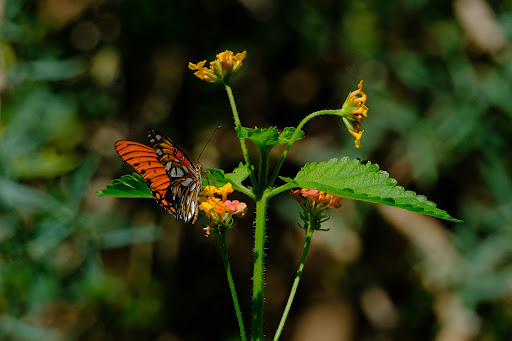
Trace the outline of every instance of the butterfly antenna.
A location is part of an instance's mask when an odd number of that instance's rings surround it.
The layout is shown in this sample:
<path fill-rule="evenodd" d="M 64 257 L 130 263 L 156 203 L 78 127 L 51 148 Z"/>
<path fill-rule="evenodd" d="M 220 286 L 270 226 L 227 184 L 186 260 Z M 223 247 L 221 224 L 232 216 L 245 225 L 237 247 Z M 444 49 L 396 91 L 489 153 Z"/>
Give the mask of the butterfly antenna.
<path fill-rule="evenodd" d="M 202 154 L 205 150 L 208 145 L 212 139 L 215 133 L 218 129 L 222 128 L 222 126 L 218 125 L 212 133 L 210 137 L 200 153 L 197 159 L 197 162 L 199 162 L 199 160 Z"/>

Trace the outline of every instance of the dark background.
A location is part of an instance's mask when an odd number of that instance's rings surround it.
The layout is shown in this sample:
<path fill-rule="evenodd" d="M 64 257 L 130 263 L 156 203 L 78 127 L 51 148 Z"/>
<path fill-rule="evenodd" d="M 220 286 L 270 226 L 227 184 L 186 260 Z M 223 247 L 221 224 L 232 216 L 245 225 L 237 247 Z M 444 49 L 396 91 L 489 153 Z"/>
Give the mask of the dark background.
<path fill-rule="evenodd" d="M 203 166 L 232 170 L 242 160 L 226 95 L 221 86 L 199 81 L 187 67 L 188 61 L 212 60 L 220 51 L 248 52 L 233 89 L 244 126 L 296 126 L 303 117 L 316 110 L 338 108 L 363 78 L 370 110 L 364 123 L 363 148 L 356 149 L 340 118 L 328 117 L 313 120 L 305 126 L 306 138 L 293 146 L 281 175 L 293 177 L 304 163 L 348 156 L 376 162 L 403 186 L 424 195 L 465 223 L 457 224 L 398 209 L 346 200 L 325 225 L 331 231 L 315 233 L 300 287 L 281 340 L 506 340 L 512 338 L 512 238 L 511 123 L 512 119 L 510 38 L 512 34 L 512 2 L 495 0 L 308 1 L 232 0 L 175 1 L 95 0 L 0 1 L 2 33 L 0 43 L 0 340 L 237 340 L 238 328 L 216 239 L 203 237 L 203 220 L 191 226 L 178 222 L 152 200 L 101 198 L 94 193 L 132 169 L 119 158 L 112 145 L 120 138 L 146 142 L 146 128 L 160 128 L 195 159 L 216 125 L 222 125 L 200 160 Z M 271 200 L 267 233 L 265 334 L 273 336 L 300 259 L 305 234 L 297 227 L 298 207 L 292 198 L 284 195 Z M 234 196 L 249 203 L 249 213 L 228 236 L 228 247 L 247 330 L 250 325 L 254 206 L 243 195 Z"/>

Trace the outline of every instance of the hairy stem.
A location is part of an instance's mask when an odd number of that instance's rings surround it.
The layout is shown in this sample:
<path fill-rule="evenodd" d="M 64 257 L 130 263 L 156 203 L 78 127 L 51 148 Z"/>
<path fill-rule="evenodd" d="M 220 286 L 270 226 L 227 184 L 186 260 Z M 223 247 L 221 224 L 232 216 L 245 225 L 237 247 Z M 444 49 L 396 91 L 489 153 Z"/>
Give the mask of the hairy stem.
<path fill-rule="evenodd" d="M 269 150 L 264 149 L 260 149 L 260 158 L 258 166 L 258 182 L 259 187 L 255 188 L 256 196 L 257 197 L 261 196 L 261 194 L 264 190 L 267 183 L 268 178 L 269 174 Z"/>
<path fill-rule="evenodd" d="M 264 287 L 264 249 L 265 239 L 266 219 L 267 201 L 268 199 L 265 193 L 256 203 L 256 215 L 255 236 L 254 253 L 253 284 L 253 307 L 252 330 L 252 341 L 259 341 L 263 340 L 263 325 Z"/>
<path fill-rule="evenodd" d="M 284 327 L 285 323 L 291 307 L 293 300 L 297 290 L 304 266 L 306 258 L 309 248 L 312 236 L 314 230 L 308 226 L 307 230 L 305 243 L 302 255 L 301 260 L 289 297 L 284 311 L 279 325 L 273 340 L 276 341 L 278 340 Z"/>
<path fill-rule="evenodd" d="M 226 270 L 227 277 L 231 293 L 238 322 L 240 331 L 241 341 L 247 341 L 246 336 L 244 324 L 240 308 L 236 291 L 234 283 L 232 276 L 228 254 L 226 246 L 225 236 L 225 232 L 220 232 L 215 234 L 219 242 L 222 256 L 224 265 Z"/>
<path fill-rule="evenodd" d="M 302 128 L 308 121 L 315 117 L 322 115 L 340 115 L 340 110 L 324 110 L 320 111 L 314 112 L 304 118 L 297 127 L 289 142 L 284 151 L 270 179 L 268 186 L 273 186 L 274 183 L 279 173 L 281 167 L 292 145 L 297 139 Z"/>
<path fill-rule="evenodd" d="M 241 124 L 238 113 L 232 90 L 230 86 L 226 84 L 224 84 L 227 92 L 232 111 L 235 125 L 237 131 L 242 127 Z M 250 176 L 251 182 L 253 187 L 257 187 L 257 184 L 253 169 L 252 168 L 250 160 L 245 141 L 244 139 L 239 137 L 240 142 L 244 159 L 249 168 L 250 172 Z"/>

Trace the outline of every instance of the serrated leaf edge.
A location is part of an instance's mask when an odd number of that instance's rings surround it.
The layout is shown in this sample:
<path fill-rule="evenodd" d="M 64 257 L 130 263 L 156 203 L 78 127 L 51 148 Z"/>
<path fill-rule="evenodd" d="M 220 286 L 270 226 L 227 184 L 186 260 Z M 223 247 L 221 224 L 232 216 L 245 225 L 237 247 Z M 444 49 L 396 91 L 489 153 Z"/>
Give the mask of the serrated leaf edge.
<path fill-rule="evenodd" d="M 352 160 L 346 156 L 341 159 L 332 159 L 324 163 L 328 165 L 327 168 L 333 167 L 340 162 L 344 162 L 343 163 L 337 173 L 345 172 L 350 173 L 359 165 L 364 165 L 364 172 L 368 172 L 368 177 L 372 173 L 382 177 L 382 183 L 375 185 L 381 187 L 381 190 L 388 186 L 389 190 L 385 194 L 390 193 L 394 190 L 399 191 L 395 197 L 378 196 L 374 196 L 363 193 L 357 193 L 357 189 L 349 188 L 340 189 L 324 184 L 318 183 L 318 188 L 314 188 L 310 185 L 316 182 L 309 180 L 308 188 L 322 190 L 326 192 L 351 199 L 384 204 L 389 206 L 393 206 L 416 212 L 425 214 L 444 219 L 457 222 L 463 221 L 452 217 L 444 210 L 437 208 L 437 204 L 428 200 L 426 196 L 418 194 L 415 192 L 398 185 L 396 179 L 389 177 L 389 173 L 379 169 L 378 164 L 373 164 L 368 161 L 360 161 L 356 159 Z M 298 173 L 295 179 L 279 177 L 287 182 L 293 181 L 300 188 L 300 179 L 297 179 L 301 173 L 314 172 L 316 167 L 321 163 L 312 162 L 305 165 Z M 414 205 L 409 203 L 400 203 L 401 199 L 411 199 L 414 198 L 418 203 Z M 330 169 L 326 169 L 324 174 L 328 173 Z M 365 178 L 358 182 L 365 182 Z"/>

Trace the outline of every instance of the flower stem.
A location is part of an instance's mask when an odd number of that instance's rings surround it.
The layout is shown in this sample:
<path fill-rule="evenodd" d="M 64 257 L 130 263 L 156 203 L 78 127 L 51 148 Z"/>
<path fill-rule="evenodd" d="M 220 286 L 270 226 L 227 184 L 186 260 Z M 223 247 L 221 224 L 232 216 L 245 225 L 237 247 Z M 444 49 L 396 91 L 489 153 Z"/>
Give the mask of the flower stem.
<path fill-rule="evenodd" d="M 305 117 L 300 123 L 297 127 L 289 142 L 284 151 L 269 181 L 268 186 L 273 186 L 274 183 L 279 173 L 281 167 L 292 145 L 296 140 L 303 126 L 310 120 L 315 117 L 322 115 L 340 115 L 340 110 L 322 110 L 320 111 L 314 112 Z"/>
<path fill-rule="evenodd" d="M 240 121 L 235 101 L 231 87 L 227 84 L 224 84 L 227 92 L 232 111 L 236 130 L 238 132 L 239 129 L 241 129 L 241 121 Z M 249 156 L 246 145 L 244 139 L 239 137 L 241 145 L 242 151 L 245 161 L 249 168 L 250 172 L 250 176 L 251 182 L 253 187 L 257 187 L 257 184 L 253 169 L 252 168 Z"/>
<path fill-rule="evenodd" d="M 309 225 L 307 230 L 305 243 L 301 260 L 296 276 L 284 311 L 279 325 L 273 340 L 277 341 L 279 338 L 283 329 L 293 301 L 302 273 L 304 267 L 305 261 L 309 248 L 312 236 L 314 231 Z"/>
<path fill-rule="evenodd" d="M 263 289 L 264 281 L 264 252 L 266 220 L 267 199 L 266 192 L 260 199 L 256 201 L 256 214 L 255 237 L 254 252 L 253 285 L 253 306 L 252 329 L 252 341 L 259 341 L 263 340 L 263 317 L 264 295 Z"/>
<path fill-rule="evenodd" d="M 231 272 L 230 264 L 226 246 L 225 236 L 225 232 L 214 233 L 219 242 L 223 261 L 226 271 L 228 281 L 231 292 L 232 297 L 239 326 L 241 338 L 242 341 L 247 341 L 246 336 L 244 324 L 242 317 L 240 308 L 235 287 Z"/>

